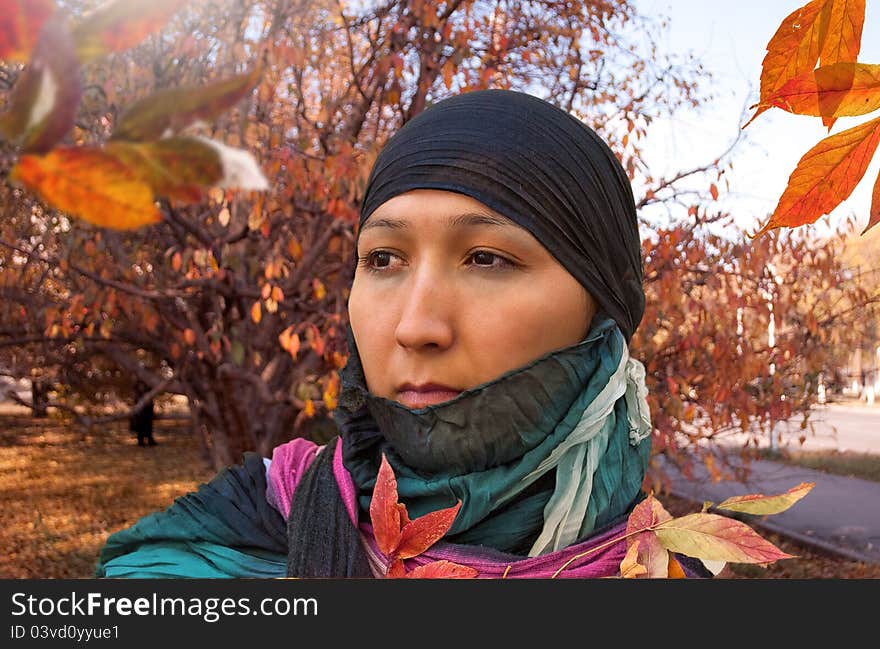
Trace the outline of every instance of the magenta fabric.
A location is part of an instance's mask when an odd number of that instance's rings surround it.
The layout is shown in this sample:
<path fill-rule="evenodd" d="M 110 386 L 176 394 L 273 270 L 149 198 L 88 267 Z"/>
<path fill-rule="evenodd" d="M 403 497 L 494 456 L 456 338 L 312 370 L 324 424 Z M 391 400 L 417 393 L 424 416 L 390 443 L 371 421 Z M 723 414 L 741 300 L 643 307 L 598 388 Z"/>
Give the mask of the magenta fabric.
<path fill-rule="evenodd" d="M 557 577 L 564 578 L 594 578 L 618 576 L 620 564 L 625 554 L 626 546 L 622 540 L 626 527 L 624 522 L 582 542 L 559 551 L 536 557 L 525 558 L 496 551 L 490 548 L 458 545 L 439 541 L 424 553 L 405 562 L 408 570 L 433 561 L 446 560 L 472 567 L 478 570 L 478 578 L 551 578 L 562 566 L 571 561 Z M 296 439 L 275 448 L 268 475 L 267 501 L 286 517 L 289 511 L 293 493 L 303 474 L 322 447 L 308 440 Z M 362 532 L 372 555 L 383 557 L 376 545 L 370 523 L 357 521 L 356 494 L 354 483 L 342 462 L 342 444 L 337 444 L 333 460 L 333 470 L 344 503 L 352 521 Z"/>
<path fill-rule="evenodd" d="M 287 519 L 292 501 L 293 493 L 303 475 L 317 455 L 321 447 L 314 442 L 303 438 L 297 438 L 274 448 L 267 476 L 266 500 Z"/>

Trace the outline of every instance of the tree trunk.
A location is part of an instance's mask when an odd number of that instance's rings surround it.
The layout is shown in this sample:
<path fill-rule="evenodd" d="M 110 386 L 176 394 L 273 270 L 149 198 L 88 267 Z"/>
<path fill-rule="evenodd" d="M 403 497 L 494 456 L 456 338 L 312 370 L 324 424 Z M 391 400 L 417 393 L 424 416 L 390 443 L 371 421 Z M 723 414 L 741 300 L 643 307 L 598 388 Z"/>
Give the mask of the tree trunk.
<path fill-rule="evenodd" d="M 38 418 L 46 418 L 48 415 L 48 399 L 49 385 L 37 379 L 31 381 L 31 396 L 33 417 Z"/>

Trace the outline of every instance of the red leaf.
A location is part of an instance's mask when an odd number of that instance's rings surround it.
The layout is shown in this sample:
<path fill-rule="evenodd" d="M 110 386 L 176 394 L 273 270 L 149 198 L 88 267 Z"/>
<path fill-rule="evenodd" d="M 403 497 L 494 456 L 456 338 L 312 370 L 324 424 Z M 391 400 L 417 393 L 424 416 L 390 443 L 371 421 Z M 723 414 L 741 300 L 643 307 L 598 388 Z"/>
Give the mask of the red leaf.
<path fill-rule="evenodd" d="M 431 578 L 435 579 L 439 578 L 456 579 L 474 578 L 479 574 L 477 570 L 471 567 L 444 560 L 440 560 L 417 567 L 405 575 L 406 578 L 426 579 Z"/>
<path fill-rule="evenodd" d="M 426 514 L 412 521 L 404 526 L 400 533 L 400 538 L 396 550 L 396 555 L 403 559 L 417 556 L 426 550 L 444 535 L 453 524 L 455 517 L 461 506 L 462 502 L 459 500 L 455 506 Z"/>
<path fill-rule="evenodd" d="M 777 227 L 794 227 L 814 222 L 821 216 L 830 212 L 849 196 L 863 176 L 880 141 L 880 117 L 869 121 L 824 139 L 811 149 L 801 158 L 773 214 L 757 235 Z"/>
<path fill-rule="evenodd" d="M 75 123 L 75 116 L 81 97 L 80 72 L 70 37 L 60 18 L 53 17 L 48 20 L 44 26 L 30 62 L 21 74 L 11 94 L 9 110 L 0 118 L 0 131 L 9 139 L 16 139 L 23 135 L 22 151 L 26 153 L 47 153 L 65 136 Z"/>
<path fill-rule="evenodd" d="M 55 10 L 55 3 L 51 0 L 0 0 L 0 60 L 17 61 L 26 61 L 37 40 L 41 27 Z"/>
<path fill-rule="evenodd" d="M 108 3 L 90 14 L 74 28 L 73 35 L 76 45 L 77 54 L 81 62 L 87 62 L 109 53 L 123 51 L 136 46 L 149 35 L 157 31 L 185 4 L 187 0 L 116 0 Z"/>
<path fill-rule="evenodd" d="M 386 578 L 402 578 L 406 577 L 406 572 L 404 564 L 402 560 L 398 559 L 391 563 L 386 573 Z"/>
<path fill-rule="evenodd" d="M 392 469 L 383 453 L 370 505 L 370 516 L 376 541 L 381 551 L 386 555 L 391 555 L 398 543 L 401 531 L 400 518 L 400 512 L 398 508 L 398 496 L 396 479 Z"/>
<path fill-rule="evenodd" d="M 672 518 L 659 501 L 650 495 L 635 507 L 628 518 L 626 531 L 627 537 L 627 546 L 631 550 L 634 545 L 638 545 L 638 549 L 633 561 L 645 568 L 645 576 L 663 578 L 667 577 L 668 561 L 668 552 L 662 545 L 654 532 L 648 530 L 659 524 Z M 646 530 L 641 533 L 635 533 L 640 530 Z M 625 568 L 622 563 L 621 570 Z"/>

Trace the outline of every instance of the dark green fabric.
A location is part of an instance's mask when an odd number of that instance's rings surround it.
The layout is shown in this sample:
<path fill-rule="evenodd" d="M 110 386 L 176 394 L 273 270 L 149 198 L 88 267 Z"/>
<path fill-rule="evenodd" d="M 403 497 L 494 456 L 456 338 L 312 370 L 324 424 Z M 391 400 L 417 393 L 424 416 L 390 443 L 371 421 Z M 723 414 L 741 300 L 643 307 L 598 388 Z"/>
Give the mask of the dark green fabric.
<path fill-rule="evenodd" d="M 332 438 L 305 472 L 295 490 L 287 524 L 288 542 L 287 576 L 304 578 L 313 577 L 344 577 L 367 578 L 373 577 L 358 530 L 352 522 L 341 496 L 333 468 L 333 460 L 338 438 Z"/>
<path fill-rule="evenodd" d="M 197 491 L 177 498 L 166 510 L 143 517 L 134 524 L 111 535 L 102 550 L 95 571 L 95 577 L 156 578 L 186 577 L 191 578 L 284 577 L 286 573 L 287 549 L 286 525 L 282 516 L 266 500 L 265 464 L 260 454 L 249 452 L 244 455 L 243 464 L 224 468 L 207 484 L 200 485 Z"/>
<path fill-rule="evenodd" d="M 535 540 L 543 525 L 543 511 L 554 490 L 553 471 L 525 490 L 523 481 L 572 431 L 586 409 L 617 368 L 626 345 L 615 321 L 601 314 L 595 318 L 589 334 L 581 343 L 550 353 L 492 381 L 465 391 L 451 401 L 415 410 L 368 392 L 354 341 L 349 328 L 350 358 L 340 375 L 342 388 L 338 408 L 333 412 L 343 439 L 343 460 L 359 491 L 359 507 L 366 515 L 383 452 L 396 474 L 400 501 L 407 505 L 411 518 L 454 505 L 460 499 L 463 504 L 446 539 L 458 543 L 484 544 L 503 551 L 521 553 Z M 623 396 L 615 404 L 612 438 L 594 477 L 596 493 L 591 499 L 591 519 L 583 532 L 584 536 L 626 512 L 639 495 L 650 452 L 650 439 L 635 446 L 629 445 L 629 428 Z"/>

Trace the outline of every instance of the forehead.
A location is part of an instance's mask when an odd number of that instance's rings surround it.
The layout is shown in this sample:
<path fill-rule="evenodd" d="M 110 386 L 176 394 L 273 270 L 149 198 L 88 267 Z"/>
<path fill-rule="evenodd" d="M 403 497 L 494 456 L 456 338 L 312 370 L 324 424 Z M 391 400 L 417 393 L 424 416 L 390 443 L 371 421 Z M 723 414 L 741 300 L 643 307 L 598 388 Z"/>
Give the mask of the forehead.
<path fill-rule="evenodd" d="M 454 230 L 471 229 L 486 229 L 503 231 L 507 233 L 532 236 L 527 230 L 512 220 L 498 213 L 474 198 L 455 192 L 440 190 L 413 190 L 394 197 L 379 206 L 368 218 L 360 229 L 360 234 L 395 231 L 403 233 L 421 230 L 442 228 Z"/>

